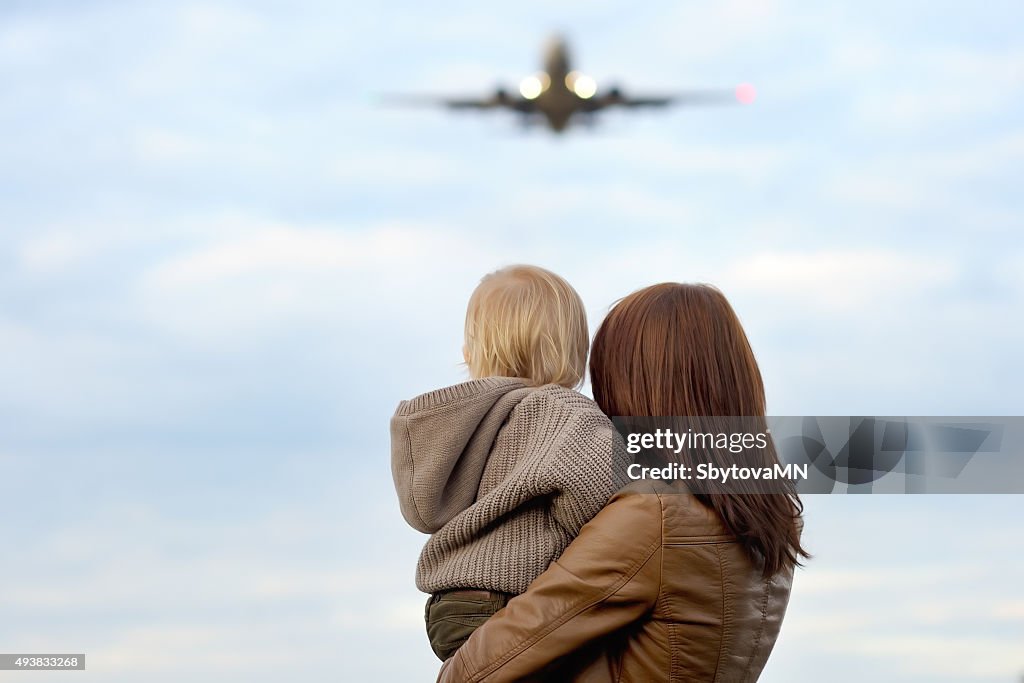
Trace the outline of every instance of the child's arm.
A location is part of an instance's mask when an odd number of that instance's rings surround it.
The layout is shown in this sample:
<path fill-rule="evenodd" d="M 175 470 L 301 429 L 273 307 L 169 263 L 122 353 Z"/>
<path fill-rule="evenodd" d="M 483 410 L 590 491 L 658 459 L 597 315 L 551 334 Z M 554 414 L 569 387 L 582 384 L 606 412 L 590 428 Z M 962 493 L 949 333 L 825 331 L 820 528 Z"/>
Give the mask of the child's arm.
<path fill-rule="evenodd" d="M 552 513 L 556 520 L 573 536 L 602 509 L 613 495 L 627 483 L 625 475 L 629 463 L 628 456 L 607 417 L 596 409 L 579 414 L 567 427 L 566 433 L 547 460 L 547 469 L 558 491 L 552 501 Z"/>

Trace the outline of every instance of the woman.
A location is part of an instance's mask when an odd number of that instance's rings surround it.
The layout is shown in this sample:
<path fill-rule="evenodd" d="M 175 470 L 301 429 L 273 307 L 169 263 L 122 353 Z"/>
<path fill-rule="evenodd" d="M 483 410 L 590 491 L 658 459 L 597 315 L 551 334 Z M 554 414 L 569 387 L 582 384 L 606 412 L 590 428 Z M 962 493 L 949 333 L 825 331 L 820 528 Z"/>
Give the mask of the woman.
<path fill-rule="evenodd" d="M 800 545 L 801 505 L 791 487 L 775 495 L 740 493 L 713 486 L 694 493 L 679 482 L 645 481 L 632 484 L 615 496 L 559 558 L 528 589 L 480 627 L 442 668 L 440 681 L 499 681 L 523 679 L 605 681 L 700 681 L 734 683 L 757 680 L 777 638 L 788 601 L 794 567 L 808 555 Z M 747 338 L 731 306 L 718 290 L 706 285 L 660 284 L 631 294 L 613 308 L 595 336 L 591 354 L 591 376 L 595 400 L 608 416 L 745 416 L 763 423 L 765 404 L 762 380 Z M 692 468 L 698 459 L 727 457 L 729 452 L 697 455 L 684 450 L 676 458 Z M 770 444 L 763 457 L 778 462 Z"/>

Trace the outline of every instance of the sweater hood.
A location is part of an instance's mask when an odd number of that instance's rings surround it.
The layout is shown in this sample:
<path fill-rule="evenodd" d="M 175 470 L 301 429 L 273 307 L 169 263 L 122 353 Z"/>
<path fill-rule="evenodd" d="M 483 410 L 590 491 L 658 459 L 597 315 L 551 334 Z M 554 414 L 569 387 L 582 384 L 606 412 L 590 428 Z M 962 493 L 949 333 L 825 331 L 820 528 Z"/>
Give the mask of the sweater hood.
<path fill-rule="evenodd" d="M 422 532 L 433 533 L 476 500 L 483 471 L 498 434 L 512 411 L 533 389 L 517 378 L 489 377 L 439 389 L 400 403 L 391 421 L 392 471 L 403 515 L 410 525 Z M 428 486 L 423 482 L 435 482 Z"/>

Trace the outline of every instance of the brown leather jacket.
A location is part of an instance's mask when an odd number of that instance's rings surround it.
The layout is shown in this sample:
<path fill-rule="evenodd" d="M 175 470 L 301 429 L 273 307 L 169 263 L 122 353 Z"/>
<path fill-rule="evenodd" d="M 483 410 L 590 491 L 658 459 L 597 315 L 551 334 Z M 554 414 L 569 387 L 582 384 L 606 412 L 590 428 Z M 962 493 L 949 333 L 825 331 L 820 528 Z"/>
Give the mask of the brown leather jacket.
<path fill-rule="evenodd" d="M 757 680 L 776 641 L 790 596 L 792 571 L 786 571 L 766 581 L 716 514 L 682 489 L 661 482 L 639 482 L 617 494 L 558 559 L 520 595 L 490 619 L 442 666 L 439 682 L 537 680 L 614 681 L 644 682 L 663 681 L 738 683 Z"/>

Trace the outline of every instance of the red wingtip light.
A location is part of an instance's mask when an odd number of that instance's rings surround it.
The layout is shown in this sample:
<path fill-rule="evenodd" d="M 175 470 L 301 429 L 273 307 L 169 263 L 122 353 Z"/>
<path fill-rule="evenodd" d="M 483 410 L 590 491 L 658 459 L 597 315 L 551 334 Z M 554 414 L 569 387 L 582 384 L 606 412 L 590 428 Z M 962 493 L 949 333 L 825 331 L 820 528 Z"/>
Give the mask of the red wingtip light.
<path fill-rule="evenodd" d="M 735 90 L 735 96 L 738 102 L 745 105 L 751 104 L 755 101 L 757 93 L 755 87 L 748 83 L 744 83 L 737 86 Z"/>

